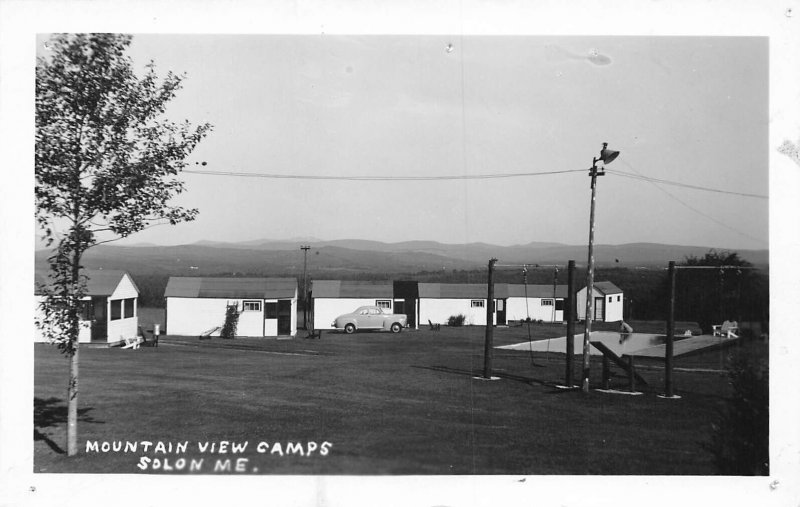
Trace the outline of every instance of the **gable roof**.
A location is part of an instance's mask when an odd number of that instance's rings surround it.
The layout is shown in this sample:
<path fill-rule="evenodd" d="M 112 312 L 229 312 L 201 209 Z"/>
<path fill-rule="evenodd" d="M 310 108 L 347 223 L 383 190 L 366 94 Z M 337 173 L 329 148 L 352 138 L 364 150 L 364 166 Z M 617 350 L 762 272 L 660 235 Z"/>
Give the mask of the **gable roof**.
<path fill-rule="evenodd" d="M 594 282 L 594 288 L 603 295 L 620 294 L 624 292 L 621 289 L 609 281 Z"/>
<path fill-rule="evenodd" d="M 208 298 L 229 298 L 242 299 L 246 298 L 265 299 L 292 298 L 296 296 L 297 282 L 295 278 L 236 278 L 214 277 L 170 277 L 163 297 Z"/>
<path fill-rule="evenodd" d="M 312 280 L 312 298 L 392 298 L 394 294 L 394 284 L 390 281 L 353 281 L 331 280 Z"/>
<path fill-rule="evenodd" d="M 81 274 L 87 276 L 87 296 L 108 296 L 112 295 L 121 282 L 123 277 L 127 276 L 133 285 L 137 293 L 140 292 L 133 279 L 126 271 L 118 270 L 92 269 L 82 269 Z M 41 271 L 37 270 L 34 274 L 34 294 L 41 294 L 40 285 L 49 285 L 51 282 L 47 271 Z"/>

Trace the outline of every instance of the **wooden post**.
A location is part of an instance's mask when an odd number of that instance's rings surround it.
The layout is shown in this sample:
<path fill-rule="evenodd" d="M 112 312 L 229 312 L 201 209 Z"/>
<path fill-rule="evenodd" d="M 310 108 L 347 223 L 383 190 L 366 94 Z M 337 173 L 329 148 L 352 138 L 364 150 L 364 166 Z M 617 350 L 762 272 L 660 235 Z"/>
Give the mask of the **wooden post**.
<path fill-rule="evenodd" d="M 491 379 L 492 375 L 493 343 L 493 337 L 494 293 L 493 274 L 494 266 L 497 261 L 496 257 L 489 260 L 488 269 L 488 289 L 486 309 L 486 327 L 485 338 L 484 361 L 484 379 Z"/>
<path fill-rule="evenodd" d="M 575 260 L 569 260 L 568 263 L 567 301 L 566 316 L 567 323 L 566 334 L 566 361 L 565 384 L 567 387 L 572 388 L 574 382 L 573 378 L 574 362 L 574 340 L 576 311 L 575 282 L 574 278 L 575 270 Z"/>
<path fill-rule="evenodd" d="M 633 355 L 628 355 L 628 372 L 629 392 L 635 392 L 635 375 L 634 366 Z"/>
<path fill-rule="evenodd" d="M 665 396 L 669 398 L 673 396 L 673 383 L 672 379 L 673 359 L 673 347 L 675 327 L 674 315 L 675 303 L 676 270 L 674 261 L 670 261 L 668 269 L 669 287 L 669 301 L 667 317 L 667 321 L 665 357 Z"/>

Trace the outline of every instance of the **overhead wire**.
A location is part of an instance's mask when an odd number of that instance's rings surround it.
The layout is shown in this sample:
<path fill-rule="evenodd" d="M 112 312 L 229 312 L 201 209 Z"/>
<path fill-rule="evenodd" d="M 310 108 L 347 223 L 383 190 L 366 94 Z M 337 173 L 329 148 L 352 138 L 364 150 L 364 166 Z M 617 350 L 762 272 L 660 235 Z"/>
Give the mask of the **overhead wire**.
<path fill-rule="evenodd" d="M 337 181 L 430 181 L 500 179 L 520 177 L 528 177 L 578 172 L 585 172 L 584 169 L 561 170 L 520 173 L 511 173 L 464 175 L 420 176 L 382 176 L 372 175 L 350 176 L 311 175 L 293 174 L 259 173 L 245 172 L 217 171 L 204 171 L 185 169 L 181 172 L 192 174 L 220 176 L 251 177 L 256 178 L 279 179 L 312 180 Z"/>

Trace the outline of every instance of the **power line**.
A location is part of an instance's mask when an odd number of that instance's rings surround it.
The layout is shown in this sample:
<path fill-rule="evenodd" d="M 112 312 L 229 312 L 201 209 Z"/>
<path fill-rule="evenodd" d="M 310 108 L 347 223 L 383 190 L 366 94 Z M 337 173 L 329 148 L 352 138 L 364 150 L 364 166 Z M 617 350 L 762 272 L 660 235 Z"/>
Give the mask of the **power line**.
<path fill-rule="evenodd" d="M 703 212 L 680 199 L 670 192 L 660 186 L 656 180 L 656 179 L 643 176 L 639 174 L 644 181 L 648 181 L 655 186 L 655 188 L 664 193 L 669 197 L 690 210 L 702 216 L 727 229 L 750 239 L 763 242 L 763 238 L 757 238 L 751 235 L 736 229 L 721 221 Z M 628 163 L 624 163 L 634 171 L 638 173 L 639 172 Z"/>
<path fill-rule="evenodd" d="M 730 191 L 694 185 L 678 182 L 645 176 L 640 174 L 633 174 L 615 170 L 606 169 L 605 172 L 625 177 L 658 183 L 711 192 L 748 197 L 767 199 L 770 197 L 764 195 Z"/>
<path fill-rule="evenodd" d="M 582 169 L 518 173 L 512 173 L 465 175 L 423 176 L 327 176 L 292 174 L 256 173 L 244 172 L 212 171 L 202 171 L 184 169 L 182 173 L 219 176 L 249 177 L 256 178 L 279 179 L 345 181 L 427 181 L 450 180 L 471 180 L 496 179 L 539 176 L 579 172 L 586 172 Z"/>

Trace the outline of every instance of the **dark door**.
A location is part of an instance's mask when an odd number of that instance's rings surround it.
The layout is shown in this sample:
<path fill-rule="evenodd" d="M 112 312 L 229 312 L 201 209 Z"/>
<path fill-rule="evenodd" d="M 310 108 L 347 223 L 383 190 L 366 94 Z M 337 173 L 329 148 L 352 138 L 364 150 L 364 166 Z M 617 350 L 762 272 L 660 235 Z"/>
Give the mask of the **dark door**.
<path fill-rule="evenodd" d="M 604 321 L 605 299 L 604 297 L 595 297 L 594 312 L 594 320 L 599 321 Z"/>
<path fill-rule="evenodd" d="M 497 325 L 506 325 L 506 299 L 497 299 L 496 302 L 497 315 L 496 322 Z"/>
<path fill-rule="evenodd" d="M 291 335 L 291 300 L 278 300 L 278 335 Z"/>
<path fill-rule="evenodd" d="M 107 341 L 107 313 L 106 308 L 107 300 L 104 298 L 92 298 L 91 305 L 87 305 L 86 315 L 85 316 L 91 323 L 91 341 Z"/>

